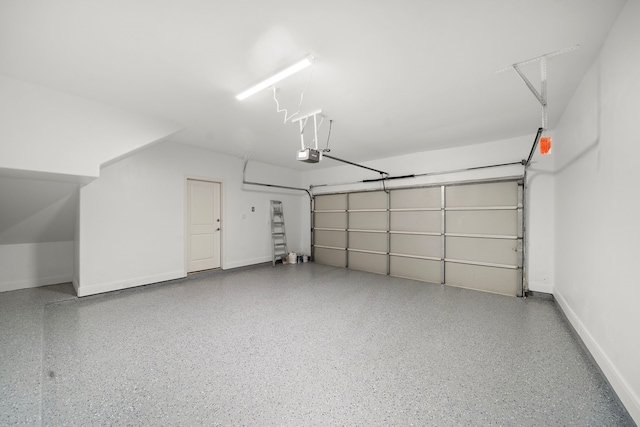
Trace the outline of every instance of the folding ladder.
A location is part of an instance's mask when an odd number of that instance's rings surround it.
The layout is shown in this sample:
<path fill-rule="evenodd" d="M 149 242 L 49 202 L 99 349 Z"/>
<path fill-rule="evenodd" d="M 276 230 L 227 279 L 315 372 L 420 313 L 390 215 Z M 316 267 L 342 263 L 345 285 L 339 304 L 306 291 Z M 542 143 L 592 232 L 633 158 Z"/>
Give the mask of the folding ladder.
<path fill-rule="evenodd" d="M 282 202 L 280 201 L 271 200 L 271 225 L 272 247 L 272 264 L 275 268 L 276 261 L 288 255 L 286 239 L 284 218 Z"/>

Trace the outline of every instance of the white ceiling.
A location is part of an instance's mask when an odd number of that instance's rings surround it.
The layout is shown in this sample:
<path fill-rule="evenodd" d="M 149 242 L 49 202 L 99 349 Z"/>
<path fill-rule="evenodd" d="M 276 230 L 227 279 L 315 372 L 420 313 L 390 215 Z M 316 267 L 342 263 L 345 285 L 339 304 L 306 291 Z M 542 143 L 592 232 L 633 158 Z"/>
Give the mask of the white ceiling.
<path fill-rule="evenodd" d="M 315 66 L 278 84 L 281 105 L 295 112 L 300 94 L 309 80 L 301 113 L 321 109 L 333 123 L 330 144 L 331 154 L 357 162 L 420 151 L 485 142 L 529 134 L 533 136 L 540 125 L 540 105 L 513 71 L 496 74 L 498 68 L 580 43 L 581 49 L 549 59 L 549 128 L 553 128 L 624 4 L 624 0 L 407 0 L 386 1 L 214 0 L 0 0 L 0 73 L 123 108 L 151 114 L 185 125 L 185 129 L 171 140 L 238 156 L 252 151 L 252 159 L 297 169 L 336 165 L 330 159 L 314 166 L 294 161 L 300 143 L 297 124 L 283 124 L 283 113 L 278 114 L 269 90 L 237 102 L 235 95 L 256 81 L 309 53 L 316 57 Z M 539 84 L 539 63 L 522 67 L 532 81 Z M 320 130 L 320 147 L 326 143 L 328 123 L 326 119 Z"/>

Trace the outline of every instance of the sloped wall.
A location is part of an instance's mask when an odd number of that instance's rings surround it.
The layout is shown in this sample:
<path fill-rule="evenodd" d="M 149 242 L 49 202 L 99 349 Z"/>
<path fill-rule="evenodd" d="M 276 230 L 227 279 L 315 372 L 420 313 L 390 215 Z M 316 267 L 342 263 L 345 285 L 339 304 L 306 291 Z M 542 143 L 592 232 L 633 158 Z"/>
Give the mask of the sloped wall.
<path fill-rule="evenodd" d="M 71 281 L 74 262 L 75 221 L 77 217 L 78 185 L 89 182 L 98 176 L 102 165 L 142 149 L 180 130 L 180 125 L 164 120 L 114 108 L 58 91 L 0 75 L 0 186 L 0 291 Z"/>
<path fill-rule="evenodd" d="M 168 121 L 108 106 L 58 91 L 0 75 L 0 116 L 2 120 L 0 127 L 0 169 L 19 170 L 88 177 L 97 177 L 102 164 L 148 145 L 181 130 L 182 126 Z"/>
<path fill-rule="evenodd" d="M 0 176 L 0 291 L 5 291 L 72 281 L 73 253 L 79 185 L 75 183 L 29 179 Z"/>

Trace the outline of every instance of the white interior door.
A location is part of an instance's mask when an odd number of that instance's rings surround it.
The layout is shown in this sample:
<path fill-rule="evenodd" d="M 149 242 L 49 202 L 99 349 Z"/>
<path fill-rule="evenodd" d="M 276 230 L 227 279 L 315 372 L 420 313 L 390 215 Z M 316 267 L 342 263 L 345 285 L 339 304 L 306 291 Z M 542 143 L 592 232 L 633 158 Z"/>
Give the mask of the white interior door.
<path fill-rule="evenodd" d="M 187 184 L 187 272 L 192 272 L 210 269 L 219 268 L 221 264 L 220 247 L 221 224 L 220 211 L 220 183 L 188 179 Z"/>

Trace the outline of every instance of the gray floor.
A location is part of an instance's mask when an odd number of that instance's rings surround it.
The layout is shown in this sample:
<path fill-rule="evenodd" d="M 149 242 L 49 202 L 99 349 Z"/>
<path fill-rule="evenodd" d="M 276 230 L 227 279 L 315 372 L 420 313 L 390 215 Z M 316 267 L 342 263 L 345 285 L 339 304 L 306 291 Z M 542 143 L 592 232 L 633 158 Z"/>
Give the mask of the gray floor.
<path fill-rule="evenodd" d="M 191 276 L 185 279 L 77 300 L 69 284 L 0 294 L 0 381 L 0 425 L 489 425 L 635 425 L 553 302 L 538 298 L 520 299 L 306 263 L 296 265 L 262 266 Z"/>

